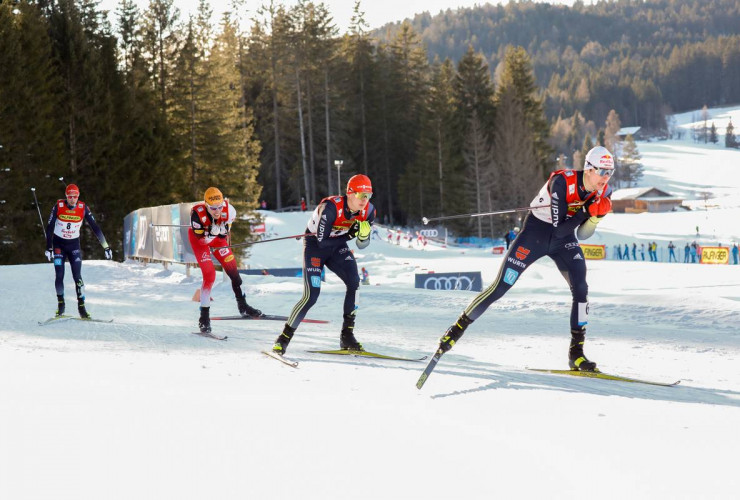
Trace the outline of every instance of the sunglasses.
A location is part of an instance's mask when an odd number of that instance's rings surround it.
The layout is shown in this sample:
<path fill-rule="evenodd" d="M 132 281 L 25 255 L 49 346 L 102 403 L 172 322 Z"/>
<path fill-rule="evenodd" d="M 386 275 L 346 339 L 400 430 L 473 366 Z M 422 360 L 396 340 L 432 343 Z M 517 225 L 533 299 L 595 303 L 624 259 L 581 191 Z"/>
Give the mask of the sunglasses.
<path fill-rule="evenodd" d="M 372 197 L 372 193 L 364 192 L 360 192 L 358 193 L 354 193 L 354 194 L 357 199 L 364 200 L 368 200 Z"/>
<path fill-rule="evenodd" d="M 222 210 L 224 206 L 224 203 L 220 203 L 222 204 L 214 205 L 207 205 L 207 208 L 214 211 Z"/>
<path fill-rule="evenodd" d="M 610 178 L 613 174 L 615 169 L 613 168 L 599 168 L 592 164 L 593 163 L 588 162 L 587 165 L 592 169 L 596 170 L 599 176 Z"/>

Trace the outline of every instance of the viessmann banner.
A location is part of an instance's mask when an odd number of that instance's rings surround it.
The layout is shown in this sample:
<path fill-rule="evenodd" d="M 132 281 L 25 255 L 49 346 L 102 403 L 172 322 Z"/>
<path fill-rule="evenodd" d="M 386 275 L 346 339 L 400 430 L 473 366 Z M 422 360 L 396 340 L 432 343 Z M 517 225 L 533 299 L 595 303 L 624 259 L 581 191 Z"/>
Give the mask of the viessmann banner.
<path fill-rule="evenodd" d="M 185 263 L 197 263 L 189 243 L 187 233 L 188 227 L 151 227 L 150 224 L 165 225 L 177 225 L 189 223 L 191 209 L 194 203 L 184 203 L 178 204 L 143 208 L 129 213 L 124 220 L 124 252 L 125 258 L 135 257 L 151 259 L 161 261 Z"/>
<path fill-rule="evenodd" d="M 434 290 L 457 290 L 482 291 L 482 278 L 480 272 L 461 272 L 457 273 L 439 273 L 415 274 L 415 288 L 420 288 Z"/>

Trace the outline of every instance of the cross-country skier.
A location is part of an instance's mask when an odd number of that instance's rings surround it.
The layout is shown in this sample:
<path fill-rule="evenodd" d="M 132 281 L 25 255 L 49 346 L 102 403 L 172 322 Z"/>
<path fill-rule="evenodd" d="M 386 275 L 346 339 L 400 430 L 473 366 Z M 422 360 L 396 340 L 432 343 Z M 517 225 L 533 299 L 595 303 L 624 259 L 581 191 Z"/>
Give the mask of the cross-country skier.
<path fill-rule="evenodd" d="M 357 238 L 357 246 L 361 249 L 370 245 L 371 227 L 376 215 L 375 207 L 369 201 L 372 195 L 372 186 L 369 177 L 359 174 L 349 179 L 345 196 L 334 196 L 323 199 L 313 212 L 306 229 L 306 233 L 315 233 L 316 237 L 304 237 L 304 255 L 303 272 L 304 292 L 302 297 L 294 307 L 282 332 L 277 338 L 273 346 L 273 352 L 283 355 L 299 324 L 319 297 L 322 273 L 325 266 L 335 273 L 346 285 L 346 293 L 343 306 L 343 322 L 340 338 L 340 349 L 356 350 L 361 351 L 364 347 L 355 339 L 354 332 L 356 309 L 356 294 L 360 283 L 356 261 L 347 244 L 349 240 Z"/>
<path fill-rule="evenodd" d="M 223 196 L 220 190 L 214 187 L 209 187 L 204 193 L 204 202 L 195 204 L 191 211 L 190 227 L 188 233 L 190 243 L 202 273 L 203 279 L 200 298 L 200 309 L 199 328 L 202 333 L 211 333 L 210 316 L 210 294 L 215 278 L 215 268 L 211 258 L 211 251 L 231 280 L 232 286 L 240 314 L 244 317 L 261 317 L 262 312 L 248 305 L 245 296 L 241 288 L 242 280 L 237 269 L 236 259 L 228 245 L 227 237 L 232 224 L 236 217 L 236 212 L 233 206 Z"/>
<path fill-rule="evenodd" d="M 473 300 L 440 340 L 439 348 L 443 353 L 452 348 L 472 322 L 482 315 L 487 308 L 506 293 L 528 267 L 543 256 L 548 256 L 554 261 L 570 287 L 573 298 L 570 320 L 571 338 L 569 353 L 569 365 L 572 370 L 597 371 L 596 363 L 587 359 L 583 351 L 588 313 L 586 266 L 583 252 L 578 242 L 591 236 L 602 218 L 611 211 L 611 189 L 607 184 L 614 171 L 613 155 L 604 147 L 598 146 L 587 152 L 583 171 L 561 170 L 554 172 L 531 203 L 532 207 L 546 206 L 533 209 L 526 217 L 522 230 L 513 242 L 493 283 Z"/>
<path fill-rule="evenodd" d="M 66 188 L 65 193 L 66 199 L 59 199 L 52 209 L 46 228 L 47 248 L 45 255 L 50 262 L 53 258 L 56 277 L 55 286 L 58 303 L 57 316 L 62 316 L 65 311 L 64 288 L 65 260 L 69 261 L 74 281 L 78 304 L 78 312 L 81 318 L 91 318 L 85 307 L 84 285 L 81 274 L 82 256 L 80 245 L 80 235 L 82 224 L 86 221 L 98 239 L 104 250 L 106 259 L 112 259 L 112 252 L 101 230 L 97 224 L 88 206 L 83 202 L 79 200 L 80 189 L 74 184 L 69 184 Z"/>

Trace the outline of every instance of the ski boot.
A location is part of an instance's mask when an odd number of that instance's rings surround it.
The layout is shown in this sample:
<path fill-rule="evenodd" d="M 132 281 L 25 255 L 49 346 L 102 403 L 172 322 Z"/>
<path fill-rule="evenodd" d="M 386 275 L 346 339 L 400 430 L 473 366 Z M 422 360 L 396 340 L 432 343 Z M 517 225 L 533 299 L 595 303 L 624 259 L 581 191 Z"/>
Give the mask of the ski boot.
<path fill-rule="evenodd" d="M 363 347 L 356 339 L 353 332 L 354 328 L 355 318 L 354 314 L 343 315 L 343 323 L 340 338 L 340 348 L 342 349 L 356 351 L 364 351 Z"/>
<path fill-rule="evenodd" d="M 237 303 L 239 312 L 242 317 L 252 317 L 256 318 L 263 315 L 261 311 L 252 307 L 247 304 L 245 295 L 243 293 L 241 296 L 236 298 Z"/>
<path fill-rule="evenodd" d="M 80 318 L 85 319 L 90 319 L 91 315 L 87 312 L 85 306 L 84 299 L 78 299 L 78 311 Z"/>
<path fill-rule="evenodd" d="M 466 329 L 472 322 L 464 313 L 458 318 L 456 323 L 449 327 L 443 336 L 440 340 L 439 348 L 443 353 L 449 351 L 461 337 Z"/>
<path fill-rule="evenodd" d="M 282 333 L 277 337 L 273 346 L 272 351 L 277 354 L 283 355 L 287 349 L 289 343 L 294 335 L 295 329 L 286 324 Z"/>
<path fill-rule="evenodd" d="M 199 329 L 201 333 L 211 333 L 211 328 L 209 312 L 211 307 L 200 307 L 201 314 L 199 320 Z"/>
<path fill-rule="evenodd" d="M 60 317 L 64 315 L 65 309 L 65 303 L 64 296 L 62 295 L 57 295 L 58 303 L 58 308 L 56 312 L 56 317 Z"/>
<path fill-rule="evenodd" d="M 571 370 L 578 371 L 596 372 L 600 371 L 596 367 L 596 363 L 591 361 L 586 358 L 583 349 L 585 338 L 585 328 L 571 331 L 572 337 L 569 349 L 569 366 Z"/>

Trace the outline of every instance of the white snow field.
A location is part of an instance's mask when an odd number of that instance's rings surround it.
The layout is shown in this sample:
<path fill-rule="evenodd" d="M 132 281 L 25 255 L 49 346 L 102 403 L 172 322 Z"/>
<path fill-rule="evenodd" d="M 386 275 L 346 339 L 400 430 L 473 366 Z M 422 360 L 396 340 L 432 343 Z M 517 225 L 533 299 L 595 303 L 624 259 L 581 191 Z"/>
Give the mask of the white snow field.
<path fill-rule="evenodd" d="M 310 318 L 331 320 L 330 325 L 302 324 L 287 352 L 301 364 L 295 370 L 263 355 L 283 326 L 271 321 L 213 321 L 214 332 L 229 335 L 225 342 L 195 336 L 199 304 L 190 301 L 201 280 L 197 269 L 187 278 L 182 267 L 93 261 L 83 263 L 88 309 L 95 317 L 115 320 L 109 324 L 65 320 L 39 327 L 55 310 L 52 264 L 0 266 L 0 281 L 6 299 L 0 325 L 0 499 L 434 499 L 555 498 L 656 499 L 737 498 L 740 487 L 736 456 L 740 447 L 740 266 L 612 261 L 589 261 L 591 314 L 585 353 L 606 372 L 664 382 L 682 381 L 677 387 L 664 387 L 537 373 L 526 368 L 567 368 L 571 293 L 553 264 L 546 258 L 524 273 L 515 287 L 470 327 L 455 348 L 443 357 L 421 391 L 414 386 L 426 362 L 387 361 L 307 353 L 307 349 L 338 348 L 344 286 L 330 271 Z M 482 271 L 485 287 L 494 277 L 502 260 L 488 251 L 432 247 L 423 252 L 376 241 L 355 256 L 370 273 L 371 285 L 361 287 L 356 334 L 367 350 L 398 356 L 431 355 L 441 335 L 476 293 L 413 289 L 414 272 Z M 646 184 L 675 192 L 712 191 L 721 208 L 663 214 L 608 215 L 601 224 L 596 243 L 650 240 L 731 244 L 740 238 L 740 152 L 670 141 L 639 144 L 646 164 Z M 299 279 L 245 276 L 248 302 L 268 313 L 287 315 L 303 293 Z M 300 264 L 301 243 L 290 240 L 253 246 L 250 267 L 292 267 Z M 268 231 L 278 236 L 301 233 L 309 214 L 266 214 Z M 218 276 L 211 316 L 237 313 L 231 287 Z M 75 308 L 69 269 L 66 281 L 68 307 Z"/>

